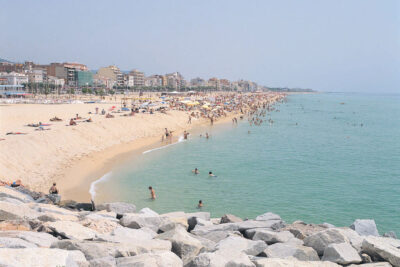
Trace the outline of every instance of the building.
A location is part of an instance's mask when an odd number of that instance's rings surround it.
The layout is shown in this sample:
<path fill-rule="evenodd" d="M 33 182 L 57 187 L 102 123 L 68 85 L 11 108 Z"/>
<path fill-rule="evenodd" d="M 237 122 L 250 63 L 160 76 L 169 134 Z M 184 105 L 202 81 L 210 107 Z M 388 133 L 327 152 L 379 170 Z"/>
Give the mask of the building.
<path fill-rule="evenodd" d="M 93 84 L 93 73 L 89 71 L 75 71 L 75 79 L 76 85 L 77 87 L 92 86 Z"/>
<path fill-rule="evenodd" d="M 76 76 L 75 72 L 80 71 L 88 71 L 88 69 L 86 65 L 78 63 L 51 63 L 47 68 L 47 75 L 55 77 L 64 79 L 66 84 L 70 86 L 75 86 L 77 85 Z"/>
<path fill-rule="evenodd" d="M 229 80 L 225 79 L 220 79 L 219 81 L 221 90 L 231 90 L 232 88 L 231 82 Z"/>
<path fill-rule="evenodd" d="M 13 72 L 9 73 L 0 73 L 0 77 L 6 86 L 7 85 L 22 85 L 29 82 L 28 77 L 27 75 L 20 73 Z"/>
<path fill-rule="evenodd" d="M 135 69 L 130 72 L 129 75 L 133 76 L 134 84 L 135 87 L 141 87 L 145 86 L 145 76 L 143 72 L 139 72 L 141 71 Z"/>
<path fill-rule="evenodd" d="M 183 76 L 178 72 L 173 72 L 175 73 L 166 74 L 167 84 L 168 87 L 171 87 L 177 90 L 180 89 L 185 82 Z"/>
<path fill-rule="evenodd" d="M 22 73 L 24 65 L 22 64 L 7 62 L 0 62 L 0 73 L 5 72 L 9 73 L 11 72 L 15 72 Z"/>
<path fill-rule="evenodd" d="M 114 83 L 115 86 L 124 86 L 124 76 L 123 74 L 117 66 L 113 65 L 109 66 L 100 68 L 97 73 L 98 75 L 98 77 L 100 77 L 111 80 L 109 83 Z"/>
<path fill-rule="evenodd" d="M 59 87 L 64 87 L 65 83 L 65 80 L 64 79 L 60 79 L 56 77 L 52 76 L 48 76 L 47 80 L 49 84 L 52 84 Z"/>
<path fill-rule="evenodd" d="M 206 81 L 203 79 L 198 77 L 196 78 L 191 79 L 190 84 L 193 87 L 203 87 L 207 85 Z"/>
<path fill-rule="evenodd" d="M 35 70 L 31 70 L 27 73 L 28 77 L 28 81 L 31 83 L 43 83 L 44 81 L 44 75 L 43 71 L 38 69 L 33 69 Z"/>
<path fill-rule="evenodd" d="M 218 78 L 212 77 L 214 78 L 210 78 L 208 81 L 208 86 L 211 87 L 215 88 L 215 90 L 219 90 L 221 89 L 220 84 L 220 82 Z"/>
<path fill-rule="evenodd" d="M 153 76 L 146 77 L 145 80 L 145 86 L 150 87 L 159 87 L 163 86 L 163 76 L 161 75 L 151 75 Z"/>

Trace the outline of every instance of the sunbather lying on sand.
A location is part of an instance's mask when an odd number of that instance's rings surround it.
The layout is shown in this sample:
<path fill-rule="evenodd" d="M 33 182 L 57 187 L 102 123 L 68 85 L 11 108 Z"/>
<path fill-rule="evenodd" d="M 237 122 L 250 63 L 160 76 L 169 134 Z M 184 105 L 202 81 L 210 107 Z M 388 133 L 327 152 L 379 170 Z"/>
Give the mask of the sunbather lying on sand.
<path fill-rule="evenodd" d="M 50 128 L 46 128 L 46 129 L 41 126 L 36 129 L 34 130 L 37 131 L 50 130 Z"/>
<path fill-rule="evenodd" d="M 62 121 L 62 119 L 61 119 L 56 116 L 55 117 L 50 119 L 50 121 Z"/>
<path fill-rule="evenodd" d="M 28 133 L 16 132 L 9 132 L 5 134 L 8 135 L 24 135 Z"/>
<path fill-rule="evenodd" d="M 71 118 L 70 122 L 69 123 L 70 126 L 73 126 L 78 124 L 74 121 L 75 120 Z"/>
<path fill-rule="evenodd" d="M 18 186 L 24 187 L 24 185 L 23 185 L 21 180 L 19 179 L 10 184 L 11 187 L 20 187 Z"/>

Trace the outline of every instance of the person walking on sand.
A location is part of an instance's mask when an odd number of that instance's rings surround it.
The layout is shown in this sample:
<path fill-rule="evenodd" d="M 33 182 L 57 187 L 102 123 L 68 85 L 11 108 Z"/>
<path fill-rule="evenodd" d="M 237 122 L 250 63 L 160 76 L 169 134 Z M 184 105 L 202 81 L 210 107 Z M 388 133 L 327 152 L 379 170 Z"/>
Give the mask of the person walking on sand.
<path fill-rule="evenodd" d="M 149 191 L 150 189 L 151 199 L 155 200 L 156 199 L 156 195 L 154 190 L 151 185 L 150 187 L 149 185 L 149 189 L 148 187 Z"/>
<path fill-rule="evenodd" d="M 191 115 L 189 115 L 188 124 L 192 124 L 191 123 L 192 118 Z"/>

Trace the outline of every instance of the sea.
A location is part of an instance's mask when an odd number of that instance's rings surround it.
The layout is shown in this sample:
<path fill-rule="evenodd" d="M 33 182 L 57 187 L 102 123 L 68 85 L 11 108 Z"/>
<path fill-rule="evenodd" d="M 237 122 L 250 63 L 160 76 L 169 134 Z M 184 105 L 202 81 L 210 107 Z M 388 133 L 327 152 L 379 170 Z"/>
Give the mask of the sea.
<path fill-rule="evenodd" d="M 91 192 L 97 202 L 121 201 L 134 203 L 138 209 L 148 207 L 159 213 L 165 213 L 175 211 L 196 212 L 199 199 L 205 204 L 200 211 L 209 211 L 214 218 L 229 213 L 245 218 L 253 218 L 266 212 L 278 213 L 287 223 L 299 220 L 309 223 L 329 223 L 339 226 L 350 226 L 355 219 L 374 219 L 381 234 L 393 230 L 400 236 L 400 94 L 317 93 L 313 94 L 294 94 L 287 97 L 285 102 L 276 105 L 276 110 L 266 113 L 260 126 L 251 126 L 246 117 L 236 125 L 230 122 L 192 132 L 187 142 L 181 138 L 174 143 L 133 155 L 126 163 L 115 168 L 92 184 Z M 153 187 L 157 196 L 156 200 L 150 200 L 149 186 Z M 200 172 L 197 176 L 191 172 L 196 167 Z M 211 170 L 217 177 L 209 177 Z M 206 131 L 211 137 L 205 138 Z M 274 120 L 269 124 L 268 119 Z"/>

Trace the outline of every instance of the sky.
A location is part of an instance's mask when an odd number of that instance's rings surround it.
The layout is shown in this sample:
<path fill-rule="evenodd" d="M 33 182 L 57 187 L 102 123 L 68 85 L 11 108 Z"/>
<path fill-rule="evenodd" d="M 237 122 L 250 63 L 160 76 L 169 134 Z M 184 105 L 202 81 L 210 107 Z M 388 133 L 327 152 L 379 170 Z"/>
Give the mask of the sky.
<path fill-rule="evenodd" d="M 178 71 L 187 79 L 198 77 L 206 78 L 215 77 L 233 80 L 246 79 L 272 87 L 292 87 L 310 88 L 320 91 L 361 92 L 400 92 L 400 0 L 394 0 L 253 0 L 249 1 L 183 0 L 133 0 L 127 1 L 79 0 L 0 0 L 0 58 L 18 62 L 28 60 L 43 64 L 54 62 L 80 62 L 92 69 L 115 64 L 122 70 L 140 69 L 147 75 L 162 74 Z"/>

